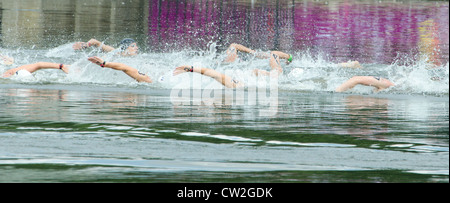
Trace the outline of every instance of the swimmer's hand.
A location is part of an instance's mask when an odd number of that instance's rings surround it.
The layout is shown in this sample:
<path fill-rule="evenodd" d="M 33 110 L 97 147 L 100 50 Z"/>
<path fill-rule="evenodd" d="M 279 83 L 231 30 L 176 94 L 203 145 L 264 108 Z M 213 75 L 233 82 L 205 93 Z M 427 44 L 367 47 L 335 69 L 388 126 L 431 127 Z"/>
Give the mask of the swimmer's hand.
<path fill-rule="evenodd" d="M 12 76 L 14 73 L 15 75 L 15 70 L 9 70 L 4 73 L 2 75 L 3 78 L 8 78 Z"/>
<path fill-rule="evenodd" d="M 61 64 L 61 68 L 60 68 L 64 73 L 69 74 L 70 65 Z"/>
<path fill-rule="evenodd" d="M 173 72 L 174 77 L 175 76 L 183 73 L 189 72 L 193 72 L 193 66 L 184 65 L 186 66 L 181 66 L 176 68 Z"/>
<path fill-rule="evenodd" d="M 88 60 L 95 64 L 99 65 L 100 67 L 104 62 L 104 60 L 99 57 L 95 56 L 91 57 L 89 57 Z"/>
<path fill-rule="evenodd" d="M 97 47 L 101 45 L 101 42 L 95 39 L 92 39 L 87 42 L 78 42 L 74 43 L 72 47 L 73 47 L 74 50 L 82 50 L 88 48 L 92 46 L 97 46 Z"/>
<path fill-rule="evenodd" d="M 74 43 L 72 47 L 73 47 L 74 50 L 81 50 L 85 49 L 89 47 L 88 44 L 89 43 L 81 42 L 77 42 L 75 43 Z"/>

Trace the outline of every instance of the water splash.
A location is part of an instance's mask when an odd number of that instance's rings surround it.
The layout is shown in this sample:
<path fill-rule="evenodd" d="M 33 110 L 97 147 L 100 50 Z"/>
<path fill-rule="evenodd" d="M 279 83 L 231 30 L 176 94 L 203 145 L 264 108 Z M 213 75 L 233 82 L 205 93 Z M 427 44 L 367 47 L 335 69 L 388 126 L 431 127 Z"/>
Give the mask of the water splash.
<path fill-rule="evenodd" d="M 138 85 L 148 88 L 169 89 L 181 83 L 188 89 L 192 84 L 191 77 L 187 74 L 173 77 L 172 72 L 176 67 L 183 65 L 192 65 L 210 68 L 228 74 L 232 77 L 247 82 L 256 78 L 251 74 L 254 69 L 270 70 L 268 60 L 253 58 L 247 61 L 223 65 L 219 62 L 223 59 L 223 54 L 217 52 L 217 42 L 210 42 L 206 51 L 200 51 L 186 50 L 169 53 L 145 53 L 132 57 L 118 57 L 112 53 L 103 53 L 96 49 L 91 49 L 80 52 L 73 50 L 70 43 L 46 50 L 3 50 L 16 59 L 16 63 L 11 66 L 0 65 L 1 72 L 18 66 L 39 61 L 46 61 L 71 65 L 70 72 L 67 76 L 63 72 L 52 70 L 43 70 L 33 73 L 35 80 L 23 80 L 19 78 L 0 80 L 1 83 L 5 83 L 68 84 L 90 84 L 134 87 Z M 279 80 L 281 90 L 313 92 L 320 91 L 332 91 L 341 84 L 353 76 L 362 75 L 388 78 L 397 85 L 384 91 L 388 94 L 421 94 L 441 96 L 449 94 L 449 67 L 448 63 L 438 66 L 429 63 L 426 58 L 414 55 L 410 56 L 406 55 L 398 56 L 392 64 L 362 64 L 363 68 L 359 69 L 345 68 L 330 60 L 326 53 L 313 54 L 307 50 L 302 52 L 294 53 L 294 61 L 289 65 L 283 65 L 284 73 Z M 100 67 L 89 62 L 87 58 L 95 55 L 99 56 L 108 61 L 120 62 L 136 68 L 141 72 L 148 74 L 156 82 L 153 84 L 139 84 L 122 72 Z M 353 93 L 371 94 L 373 88 L 364 86 L 358 86 L 348 92 Z M 215 81 L 202 78 L 204 87 Z M 222 88 L 219 83 L 212 88 Z M 300 70 L 301 74 L 292 74 Z"/>

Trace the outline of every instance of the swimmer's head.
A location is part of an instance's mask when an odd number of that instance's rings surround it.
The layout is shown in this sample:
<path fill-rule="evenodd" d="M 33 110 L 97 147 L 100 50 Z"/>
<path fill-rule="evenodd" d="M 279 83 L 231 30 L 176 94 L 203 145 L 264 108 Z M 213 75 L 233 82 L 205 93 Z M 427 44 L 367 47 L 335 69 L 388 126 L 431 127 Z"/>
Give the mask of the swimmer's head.
<path fill-rule="evenodd" d="M 124 49 L 128 48 L 131 44 L 136 43 L 135 40 L 134 40 L 130 38 L 126 38 L 124 39 L 119 43 L 119 47 L 122 49 Z"/>
<path fill-rule="evenodd" d="M 289 58 L 286 60 L 286 64 L 289 65 L 293 60 L 293 56 L 289 54 Z"/>
<path fill-rule="evenodd" d="M 127 55 L 136 55 L 138 52 L 139 48 L 134 40 L 130 38 L 125 38 L 127 39 L 123 39 L 120 43 L 119 46 L 122 52 L 122 54 Z"/>
<path fill-rule="evenodd" d="M 288 55 L 290 56 L 288 60 L 290 62 L 292 62 L 293 58 L 292 55 Z"/>

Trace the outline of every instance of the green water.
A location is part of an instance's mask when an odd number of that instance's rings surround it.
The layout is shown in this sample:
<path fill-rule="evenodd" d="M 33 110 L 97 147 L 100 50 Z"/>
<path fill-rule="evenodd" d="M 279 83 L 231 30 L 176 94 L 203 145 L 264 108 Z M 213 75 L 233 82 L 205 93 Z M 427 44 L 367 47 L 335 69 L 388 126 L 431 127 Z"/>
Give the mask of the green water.
<path fill-rule="evenodd" d="M 270 115 L 262 113 L 269 106 L 259 105 L 176 105 L 171 103 L 169 90 L 149 89 L 145 87 L 129 88 L 67 85 L 63 86 L 41 85 L 32 89 L 24 85 L 2 85 L 0 89 L 0 170 L 0 182 L 448 182 L 448 97 L 393 95 L 362 95 L 323 93 L 280 92 L 278 106 L 272 109 L 275 113 Z"/>

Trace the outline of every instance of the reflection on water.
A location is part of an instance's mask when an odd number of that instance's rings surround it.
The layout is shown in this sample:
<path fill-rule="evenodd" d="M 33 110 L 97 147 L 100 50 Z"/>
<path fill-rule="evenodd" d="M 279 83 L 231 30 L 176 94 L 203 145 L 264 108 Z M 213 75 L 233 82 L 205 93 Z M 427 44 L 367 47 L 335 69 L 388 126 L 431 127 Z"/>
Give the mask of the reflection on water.
<path fill-rule="evenodd" d="M 181 2 L 152 0 L 150 4 L 149 30 L 150 45 L 159 49 L 183 49 L 187 47 L 203 47 L 210 42 L 217 42 L 224 47 L 233 42 L 245 44 L 251 47 L 263 49 L 273 49 L 290 51 L 294 50 L 311 51 L 315 53 L 326 53 L 338 62 L 351 59 L 369 63 L 384 61 L 390 63 L 400 54 L 416 54 L 420 36 L 419 29 L 424 21 L 432 20 L 436 22 L 435 33 L 440 40 L 441 48 L 435 51 L 443 54 L 436 57 L 440 60 L 448 60 L 448 35 L 448 3 L 420 2 L 409 1 L 403 2 L 379 1 L 375 3 L 371 1 L 268 1 L 255 3 L 248 1 L 208 1 L 204 2 L 194 1 Z"/>
<path fill-rule="evenodd" d="M 98 38 L 112 44 L 118 43 L 122 38 L 131 37 L 148 44 L 147 50 L 158 51 L 207 50 L 209 44 L 216 43 L 222 51 L 231 43 L 241 43 L 256 49 L 276 49 L 298 53 L 310 52 L 314 55 L 318 53 L 327 55 L 336 62 L 351 60 L 358 60 L 364 63 L 372 63 L 376 62 L 391 63 L 400 55 L 414 56 L 420 52 L 433 53 L 430 57 L 442 63 L 448 61 L 448 41 L 449 31 L 448 2 L 418 1 L 276 1 L 228 1 L 224 0 L 202 1 L 189 0 L 181 1 L 146 0 L 132 1 L 93 1 L 81 0 L 77 1 L 59 0 L 39 1 L 21 0 L 19 1 L 0 1 L 1 39 L 2 46 L 11 47 L 50 47 L 69 42 Z"/>
<path fill-rule="evenodd" d="M 281 178 L 281 182 L 292 178 L 307 182 L 309 175 L 294 171 L 383 171 L 388 174 L 404 171 L 410 171 L 416 174 L 431 174 L 440 181 L 448 180 L 448 98 L 421 98 L 414 100 L 392 96 L 380 97 L 327 94 L 318 95 L 286 93 L 281 95 L 276 115 L 267 118 L 256 112 L 266 107 L 246 105 L 198 106 L 193 105 L 175 106 L 170 103 L 169 92 L 110 88 L 94 91 L 67 89 L 0 89 L 0 136 L 1 140 L 0 170 L 9 171 L 7 166 L 38 172 L 32 166 L 39 163 L 51 164 L 55 167 L 74 167 L 75 173 L 60 173 L 63 181 L 77 180 L 96 175 L 103 176 L 105 170 L 114 175 L 109 180 L 127 178 L 126 171 L 158 177 L 169 171 L 182 177 L 189 171 L 207 171 L 204 177 L 196 181 L 208 181 L 207 173 L 218 174 L 225 180 L 230 173 L 239 173 L 243 180 L 252 176 L 249 171 L 260 172 L 265 181 L 275 181 L 264 171 L 280 171 L 280 177 L 288 171 L 289 177 Z M 88 169 L 94 164 L 96 169 L 77 179 L 71 176 Z M 415 111 L 404 111 L 409 107 L 418 107 L 425 103 L 430 104 Z M 430 181 L 418 177 L 409 181 Z M 165 181 L 180 181 L 176 176 Z M 395 181 L 405 180 L 400 174 Z M 339 181 L 322 179 L 317 181 Z M 389 181 L 382 176 L 381 181 Z M 55 174 L 53 181 L 58 181 Z M 371 180 L 362 178 L 363 182 Z M 335 177 L 344 176 L 338 173 Z"/>
<path fill-rule="evenodd" d="M 441 44 L 440 43 L 439 28 L 439 24 L 437 23 L 432 19 L 427 20 L 420 23 L 419 31 L 421 37 L 420 38 L 419 49 L 422 54 L 422 57 L 426 57 L 426 61 L 427 60 L 437 66 L 440 66 L 443 62 L 439 60 L 441 53 L 440 48 Z"/>
<path fill-rule="evenodd" d="M 102 40 L 109 39 L 113 39 L 111 43 L 118 43 L 125 36 L 133 37 L 138 39 L 142 39 L 141 35 L 145 34 L 146 15 L 142 8 L 146 6 L 146 1 L 141 0 L 137 1 L 133 0 L 112 1 L 106 0 L 93 1 L 89 0 L 47 0 L 43 1 L 27 0 L 12 1 L 8 0 L 0 0 L 1 45 L 6 47 L 39 48 L 43 47 L 48 48 L 60 45 L 66 43 L 81 40 L 88 40 L 92 37 L 97 37 Z"/>

